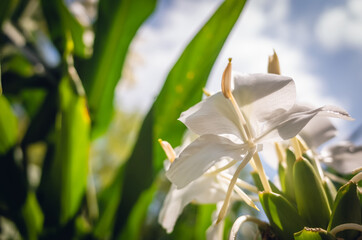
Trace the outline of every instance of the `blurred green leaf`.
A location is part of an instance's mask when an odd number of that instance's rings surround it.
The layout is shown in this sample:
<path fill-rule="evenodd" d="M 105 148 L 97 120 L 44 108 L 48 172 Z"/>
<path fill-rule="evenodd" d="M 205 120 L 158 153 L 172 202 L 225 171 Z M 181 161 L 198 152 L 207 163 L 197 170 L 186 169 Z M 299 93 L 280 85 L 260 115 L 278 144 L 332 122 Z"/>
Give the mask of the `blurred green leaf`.
<path fill-rule="evenodd" d="M 112 233 L 112 230 L 114 225 L 115 215 L 115 211 L 119 204 L 121 198 L 122 190 L 122 185 L 121 183 L 123 179 L 124 172 L 123 170 L 119 170 L 112 183 L 111 186 L 105 188 L 99 195 L 99 209 L 102 214 L 96 224 L 93 231 L 93 235 L 97 238 L 109 238 Z"/>
<path fill-rule="evenodd" d="M 333 209 L 330 221 L 328 227 L 328 231 L 339 225 L 347 223 L 354 223 L 361 224 L 361 208 L 358 189 L 357 184 L 352 182 L 348 182 L 348 183 L 344 185 L 339 189 L 333 205 Z M 348 230 L 350 231 L 344 231 L 339 233 L 335 236 L 342 238 L 347 239 L 354 239 L 360 234 L 356 231 Z"/>
<path fill-rule="evenodd" d="M 132 154 L 125 166 L 125 177 L 123 183 L 123 197 L 117 212 L 117 218 L 115 228 L 115 237 L 119 234 L 124 226 L 133 207 L 142 192 L 150 186 L 154 177 L 154 172 L 158 172 L 162 167 L 162 162 L 165 157 L 163 152 L 157 141 L 159 137 L 171 142 L 175 146 L 179 145 L 185 128 L 182 124 L 176 121 L 181 112 L 190 107 L 202 98 L 202 89 L 205 85 L 213 65 L 227 37 L 239 16 L 243 8 L 246 1 L 230 0 L 224 2 L 188 45 L 175 65 L 170 72 L 162 89 L 157 99 L 144 120 L 138 139 Z"/>
<path fill-rule="evenodd" d="M 46 94 L 43 101 L 40 105 L 36 112 L 33 112 L 33 116 L 30 115 L 32 118 L 26 133 L 23 139 L 22 144 L 24 146 L 39 141 L 43 140 L 47 137 L 49 133 L 54 127 L 56 119 L 57 110 L 58 108 L 57 103 L 59 95 L 55 90 L 49 90 Z M 31 114 L 32 112 L 27 112 Z M 37 98 L 33 98 L 33 100 L 35 99 Z"/>
<path fill-rule="evenodd" d="M 314 227 L 327 228 L 331 212 L 328 200 L 324 189 L 321 180 L 311 164 L 304 158 L 296 161 L 294 165 L 293 172 L 294 189 L 298 211 L 304 221 L 306 226 L 310 227 Z"/>
<path fill-rule="evenodd" d="M 288 240 L 293 238 L 294 233 L 303 229 L 303 222 L 296 209 L 288 200 L 279 194 L 263 192 L 259 194 L 259 198 L 265 212 L 273 229 L 275 230 L 279 238 L 284 240 Z"/>
<path fill-rule="evenodd" d="M 17 0 L 1 0 L 0 3 L 0 30 L 1 28 L 3 23 L 6 19 L 10 17 L 13 11 L 17 5 L 19 1 Z"/>
<path fill-rule="evenodd" d="M 134 210 L 130 215 L 127 222 L 126 231 L 122 232 L 122 234 L 117 238 L 120 239 L 135 239 L 133 240 L 140 239 L 138 240 L 144 239 L 144 232 L 139 230 L 142 229 L 143 223 L 146 217 L 146 215 L 148 208 L 154 197 L 156 190 L 157 192 L 158 186 L 157 181 L 152 184 L 152 185 L 148 190 L 143 192 L 136 203 L 135 202 Z"/>
<path fill-rule="evenodd" d="M 330 234 L 325 231 L 325 230 L 318 228 L 315 229 L 311 228 L 306 228 L 301 231 L 297 233 L 294 234 L 294 239 L 297 240 L 338 240 Z"/>
<path fill-rule="evenodd" d="M 3 63 L 3 71 L 8 71 L 16 73 L 21 76 L 24 77 L 31 77 L 34 73 L 34 68 L 32 65 L 23 55 L 19 54 L 13 54 L 15 55 L 11 56 L 9 60 Z"/>
<path fill-rule="evenodd" d="M 40 234 L 42 230 L 43 222 L 44 217 L 42 212 L 35 195 L 33 192 L 29 192 L 25 203 L 20 212 L 20 215 L 17 220 L 19 229 L 22 234 L 25 238 L 26 239 L 33 240 L 37 239 Z"/>
<path fill-rule="evenodd" d="M 17 140 L 18 126 L 17 118 L 16 117 L 12 109 L 10 104 L 4 95 L 0 95 L 0 149 L 0 155 L 6 153 L 10 148 L 14 146 Z"/>
<path fill-rule="evenodd" d="M 57 0 L 51 1 L 43 0 L 41 1 L 42 5 L 43 13 L 47 21 L 49 31 L 52 39 L 59 51 L 63 53 L 69 46 L 66 44 L 71 44 L 75 54 L 81 57 L 89 57 L 91 53 L 91 46 L 84 41 L 84 34 L 88 31 L 71 13 L 65 4 L 64 0 Z M 72 41 L 67 40 L 70 38 L 66 35 L 70 35 Z"/>
<path fill-rule="evenodd" d="M 49 164 L 48 168 L 45 168 L 41 181 L 40 190 L 41 202 L 45 215 L 45 222 L 51 224 L 64 224 L 73 217 L 79 209 L 81 201 L 84 195 L 87 181 L 89 141 L 90 121 L 86 105 L 86 101 L 84 97 L 77 95 L 71 85 L 70 78 L 64 77 L 61 82 L 59 87 L 60 103 L 60 111 L 57 116 L 56 122 L 55 149 L 54 157 Z"/>
<path fill-rule="evenodd" d="M 206 239 L 206 232 L 208 228 L 212 225 L 212 216 L 213 212 L 217 209 L 215 204 L 203 204 L 197 206 L 197 213 L 195 225 L 194 230 L 195 228 L 195 234 L 194 238 L 199 240 Z"/>
<path fill-rule="evenodd" d="M 129 46 L 138 29 L 153 11 L 156 4 L 156 0 L 125 0 L 121 1 L 113 0 L 101 0 L 99 3 L 98 21 L 95 27 L 95 38 L 92 58 L 87 62 L 83 66 L 80 73 L 88 96 L 92 122 L 92 136 L 96 137 L 103 133 L 107 128 L 111 120 L 113 112 L 114 91 L 117 84 L 120 79 L 124 63 Z"/>
<path fill-rule="evenodd" d="M 168 75 L 165 84 L 161 91 L 150 112 L 154 117 L 154 134 L 153 143 L 156 143 L 158 138 L 165 139 L 174 146 L 180 145 L 182 136 L 185 129 L 184 125 L 177 120 L 181 112 L 186 110 L 199 101 L 202 97 L 202 89 L 206 84 L 208 77 L 215 62 L 229 34 L 240 15 L 247 0 L 242 1 L 238 0 L 228 0 L 223 2 L 206 24 L 202 28 L 186 48 Z M 154 147 L 154 153 L 153 158 L 155 170 L 157 171 L 162 168 L 162 164 L 164 157 L 163 150 L 156 144 Z M 227 59 L 225 59 L 225 66 L 227 63 Z"/>

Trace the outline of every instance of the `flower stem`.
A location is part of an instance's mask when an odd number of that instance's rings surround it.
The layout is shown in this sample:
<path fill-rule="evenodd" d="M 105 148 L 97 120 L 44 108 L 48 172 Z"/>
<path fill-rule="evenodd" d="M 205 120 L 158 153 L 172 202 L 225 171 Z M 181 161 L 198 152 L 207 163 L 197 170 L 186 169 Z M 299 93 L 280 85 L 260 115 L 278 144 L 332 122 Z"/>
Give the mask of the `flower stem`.
<path fill-rule="evenodd" d="M 265 192 L 272 192 L 271 188 L 269 184 L 268 180 L 263 167 L 259 156 L 258 153 L 255 153 L 253 157 L 255 165 L 256 165 L 257 169 L 259 175 Z"/>
<path fill-rule="evenodd" d="M 215 223 L 218 223 L 225 217 L 230 201 L 234 187 L 237 181 L 239 175 L 241 171 L 250 160 L 255 152 L 255 148 L 250 150 L 241 163 L 238 167 L 233 176 L 228 187 L 225 199 L 222 206 L 218 216 L 217 222 Z"/>
<path fill-rule="evenodd" d="M 330 231 L 331 234 L 335 236 L 337 233 L 345 230 L 354 230 L 361 231 L 362 233 L 362 225 L 354 223 L 345 223 L 347 224 L 342 224 L 337 226 Z"/>
<path fill-rule="evenodd" d="M 256 223 L 259 227 L 266 228 L 268 225 L 268 223 L 262 221 L 257 218 L 247 215 L 242 216 L 238 217 L 234 223 L 230 232 L 229 240 L 235 240 L 237 236 L 237 234 L 242 224 L 248 221 L 251 222 Z"/>

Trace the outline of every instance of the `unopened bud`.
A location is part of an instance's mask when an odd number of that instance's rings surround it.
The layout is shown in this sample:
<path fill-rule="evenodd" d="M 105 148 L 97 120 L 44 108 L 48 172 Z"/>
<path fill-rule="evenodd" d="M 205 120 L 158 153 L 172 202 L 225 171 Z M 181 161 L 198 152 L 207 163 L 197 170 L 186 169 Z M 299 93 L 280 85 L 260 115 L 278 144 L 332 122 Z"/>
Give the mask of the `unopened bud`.
<path fill-rule="evenodd" d="M 176 159 L 176 154 L 174 150 L 170 144 L 166 141 L 162 141 L 162 139 L 158 139 L 159 142 L 165 153 L 167 157 L 171 163 Z"/>
<path fill-rule="evenodd" d="M 210 95 L 211 97 L 211 93 L 207 90 L 204 88 L 202 90 L 205 96 L 209 97 Z"/>
<path fill-rule="evenodd" d="M 268 69 L 268 73 L 278 74 L 279 75 L 281 74 L 280 69 L 279 60 L 277 55 L 275 51 L 276 50 L 272 50 L 274 51 L 274 54 L 270 56 L 269 55 Z"/>
<path fill-rule="evenodd" d="M 232 66 L 231 62 L 232 60 L 230 57 L 229 60 L 228 64 L 223 73 L 221 86 L 222 90 L 222 92 L 225 97 L 226 98 L 230 99 L 231 97 L 231 84 L 232 70 Z"/>

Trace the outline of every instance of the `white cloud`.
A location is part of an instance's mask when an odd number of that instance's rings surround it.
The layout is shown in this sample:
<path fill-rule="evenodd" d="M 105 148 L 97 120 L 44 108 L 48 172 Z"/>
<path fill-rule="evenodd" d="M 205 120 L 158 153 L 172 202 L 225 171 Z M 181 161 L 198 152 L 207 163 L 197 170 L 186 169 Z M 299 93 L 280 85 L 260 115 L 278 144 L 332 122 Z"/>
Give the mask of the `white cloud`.
<path fill-rule="evenodd" d="M 316 25 L 315 32 L 317 38 L 322 45 L 327 49 L 332 50 L 336 50 L 342 47 L 347 47 L 356 48 L 362 50 L 362 5 L 362 1 L 358 0 L 350 0 L 345 2 L 344 1 L 345 5 L 334 7 L 327 10 L 320 16 Z"/>
<path fill-rule="evenodd" d="M 212 71 L 207 87 L 212 92 L 219 91 L 221 75 L 227 62 L 227 57 L 232 57 L 234 70 L 242 72 L 266 72 L 268 55 L 272 54 L 273 48 L 277 51 L 281 64 L 282 74 L 291 76 L 296 81 L 298 97 L 299 100 L 317 106 L 328 104 L 344 106 L 333 98 L 326 95 L 322 81 L 312 71 L 313 62 L 305 53 L 304 49 L 292 42 L 287 36 L 294 27 L 288 20 L 290 9 L 289 0 L 279 0 L 271 2 L 266 0 L 249 1 L 241 17 L 227 41 Z M 135 67 L 135 74 L 139 85 L 132 89 L 127 89 L 121 84 L 118 91 L 118 100 L 121 106 L 130 109 L 139 109 L 147 111 L 165 80 L 166 76 L 186 45 L 219 4 L 220 0 L 208 1 L 194 1 L 176 0 L 166 2 L 171 4 L 165 8 L 160 9 L 155 14 L 156 24 L 145 25 L 139 33 L 138 38 L 133 47 L 138 53 L 142 55 L 144 64 Z M 267 31 L 273 31 L 273 38 L 266 34 Z"/>

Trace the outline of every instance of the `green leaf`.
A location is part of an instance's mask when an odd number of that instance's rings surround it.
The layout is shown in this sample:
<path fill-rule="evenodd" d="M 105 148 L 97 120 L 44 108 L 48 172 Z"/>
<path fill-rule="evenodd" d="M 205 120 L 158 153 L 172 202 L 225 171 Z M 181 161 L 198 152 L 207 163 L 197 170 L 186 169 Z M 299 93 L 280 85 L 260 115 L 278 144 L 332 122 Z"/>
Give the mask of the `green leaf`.
<path fill-rule="evenodd" d="M 48 136 L 49 132 L 53 129 L 55 124 L 57 112 L 58 106 L 57 108 L 58 93 L 54 90 L 49 90 L 46 94 L 43 101 L 37 110 L 32 117 L 30 124 L 23 139 L 22 144 L 24 146 L 35 142 L 44 140 Z M 32 95 L 32 103 L 34 104 L 36 97 Z M 27 104 L 24 104 L 26 108 Z M 29 115 L 32 114 L 28 112 Z"/>
<path fill-rule="evenodd" d="M 122 169 L 119 169 L 112 183 L 109 187 L 105 188 L 105 190 L 99 194 L 99 211 L 102 213 L 94 228 L 93 233 L 94 236 L 99 239 L 102 238 L 108 238 L 111 236 L 115 218 L 115 212 L 117 208 L 121 198 L 122 190 L 122 186 L 121 181 L 122 183 L 124 173 L 123 168 L 124 165 L 122 165 Z"/>
<path fill-rule="evenodd" d="M 67 29 L 70 33 L 73 41 L 74 47 L 74 54 L 81 57 L 85 58 L 90 57 L 92 51 L 90 43 L 89 43 L 84 40 L 85 36 L 90 30 L 88 29 L 79 22 L 73 15 L 66 6 L 65 7 L 64 1 L 59 1 L 58 5 L 58 9 L 62 18 L 62 21 L 64 21 L 67 27 Z"/>
<path fill-rule="evenodd" d="M 148 235 L 147 234 L 140 230 L 146 217 L 146 214 L 149 206 L 153 199 L 158 187 L 157 181 L 155 181 L 151 187 L 146 191 L 143 192 L 136 203 L 135 202 L 134 210 L 130 215 L 127 222 L 126 229 L 118 238 L 119 239 L 144 239 L 144 237 Z"/>
<path fill-rule="evenodd" d="M 124 181 L 123 196 L 118 211 L 115 231 L 115 235 L 118 235 L 125 224 L 132 208 L 142 192 L 149 187 L 154 177 L 154 172 L 158 172 L 162 167 L 162 162 L 164 158 L 164 154 L 156 139 L 161 138 L 171 142 L 175 146 L 179 145 L 185 129 L 183 125 L 176 120 L 182 111 L 190 107 L 202 98 L 202 89 L 205 85 L 210 72 L 215 61 L 227 37 L 239 16 L 243 8 L 246 1 L 229 0 L 224 2 L 189 44 L 186 48 L 177 62 L 170 72 L 162 89 L 158 97 L 146 117 L 144 121 L 136 144 L 133 153 L 126 164 Z"/>
<path fill-rule="evenodd" d="M 255 185 L 258 189 L 258 191 L 264 191 L 264 188 L 261 181 L 259 174 L 255 171 L 251 172 L 251 174 Z M 284 197 L 286 197 L 284 193 L 279 190 L 272 181 L 268 180 L 268 181 L 273 192 L 282 195 Z"/>
<path fill-rule="evenodd" d="M 35 72 L 35 70 L 33 66 L 23 55 L 19 54 L 14 54 L 7 61 L 3 63 L 3 71 L 9 71 L 17 74 L 25 78 L 33 76 Z"/>
<path fill-rule="evenodd" d="M 92 123 L 92 136 L 96 137 L 103 133 L 107 128 L 111 120 L 113 112 L 114 91 L 117 84 L 120 79 L 124 63 L 129 46 L 138 29 L 153 11 L 156 4 L 156 0 L 125 0 L 121 1 L 115 0 L 100 0 L 99 5 L 98 21 L 95 30 L 95 38 L 93 54 L 91 60 L 83 65 L 83 72 L 80 73 L 83 80 L 88 97 Z"/>
<path fill-rule="evenodd" d="M 0 2 L 0 28 L 1 28 L 3 23 L 6 19 L 10 17 L 13 11 L 16 7 L 19 1 L 17 0 L 3 0 L 1 1 Z"/>
<path fill-rule="evenodd" d="M 305 225 L 309 227 L 315 227 L 326 228 L 328 224 L 331 212 L 328 200 L 321 181 L 318 175 L 315 171 L 312 165 L 306 159 L 302 158 L 302 159 L 296 161 L 294 165 L 293 172 L 294 187 L 297 206 L 299 214 L 301 215 L 305 222 Z"/>
<path fill-rule="evenodd" d="M 41 181 L 40 187 L 42 204 L 45 214 L 45 221 L 49 224 L 64 224 L 74 216 L 78 210 L 85 191 L 87 179 L 88 167 L 89 136 L 90 128 L 90 121 L 87 110 L 85 98 L 77 95 L 71 85 L 69 79 L 66 77 L 62 79 L 59 87 L 60 103 L 60 111 L 57 116 L 55 138 L 56 140 L 54 158 L 49 158 L 48 167 L 44 168 L 44 172 Z"/>
<path fill-rule="evenodd" d="M 285 181 L 283 185 L 285 186 L 285 190 L 284 188 L 283 190 L 290 201 L 293 203 L 295 202 L 295 196 L 293 178 L 293 167 L 296 160 L 296 158 L 293 152 L 289 149 L 287 149 L 286 152 L 286 162 L 287 164 L 285 174 Z"/>
<path fill-rule="evenodd" d="M 301 231 L 297 233 L 294 234 L 294 239 L 297 240 L 338 240 L 330 234 L 325 231 L 325 230 L 318 228 L 306 228 Z"/>
<path fill-rule="evenodd" d="M 21 208 L 20 215 L 17 221 L 17 225 L 25 239 L 36 240 L 40 234 L 42 230 L 44 217 L 42 212 L 35 195 L 33 192 L 29 192 L 25 203 L 23 207 Z"/>
<path fill-rule="evenodd" d="M 18 126 L 17 118 L 16 117 L 12 109 L 10 104 L 6 98 L 2 95 L 0 95 L 0 149 L 0 155 L 6 153 L 10 148 L 14 146 L 17 140 Z"/>
<path fill-rule="evenodd" d="M 354 223 L 361 224 L 361 208 L 358 189 L 357 184 L 352 182 L 348 182 L 348 183 L 344 185 L 339 189 L 333 205 L 333 209 L 330 221 L 328 227 L 328 231 L 339 225 L 347 223 Z M 350 231 L 345 231 L 337 233 L 337 237 L 340 237 L 346 239 L 354 239 L 360 234 L 356 231 L 348 230 Z"/>
<path fill-rule="evenodd" d="M 270 222 L 270 224 L 277 234 L 280 239 L 287 240 L 292 239 L 294 233 L 303 229 L 303 222 L 296 209 L 288 200 L 279 194 L 263 192 L 259 194 L 259 198 L 265 212 Z"/>
<path fill-rule="evenodd" d="M 44 15 L 47 21 L 48 27 L 53 41 L 56 46 L 61 53 L 64 53 L 67 48 L 74 49 L 74 53 L 78 56 L 85 58 L 90 56 L 91 52 L 91 46 L 84 41 L 84 35 L 88 30 L 71 14 L 69 10 L 65 4 L 63 0 L 57 0 L 53 1 L 41 0 Z M 71 37 L 72 42 L 69 42 L 69 37 Z M 73 46 L 67 46 L 67 44 L 71 44 Z"/>
<path fill-rule="evenodd" d="M 337 191 L 334 185 L 330 179 L 328 177 L 324 176 L 323 182 L 323 186 L 327 196 L 328 200 L 330 206 L 333 206 L 333 203 L 335 198 L 337 194 Z"/>
<path fill-rule="evenodd" d="M 197 213 L 195 225 L 194 230 L 195 228 L 195 239 L 200 239 L 198 240 L 206 239 L 206 232 L 208 228 L 212 225 L 212 216 L 213 212 L 217 209 L 215 204 L 203 204 L 197 206 Z"/>

